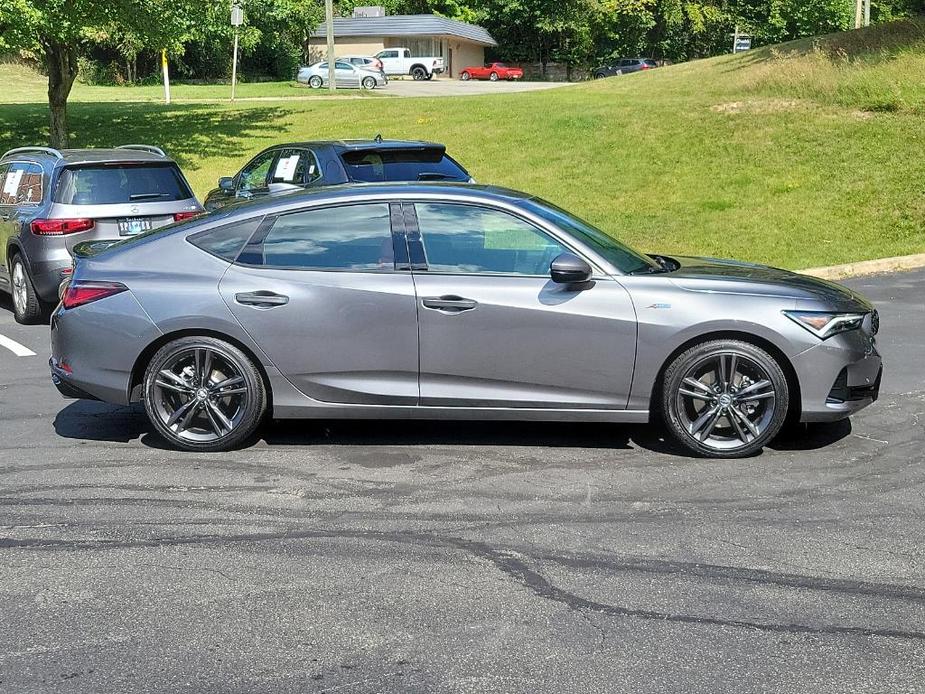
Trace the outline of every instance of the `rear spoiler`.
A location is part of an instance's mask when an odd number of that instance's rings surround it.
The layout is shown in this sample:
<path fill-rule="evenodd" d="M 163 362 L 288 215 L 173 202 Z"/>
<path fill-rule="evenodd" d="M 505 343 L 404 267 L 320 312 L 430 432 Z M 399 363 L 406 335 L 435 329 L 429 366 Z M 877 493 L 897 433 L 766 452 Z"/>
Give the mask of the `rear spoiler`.
<path fill-rule="evenodd" d="M 87 241 L 76 244 L 73 248 L 73 253 L 76 258 L 89 258 L 97 255 L 112 246 L 120 242 L 122 239 L 110 239 L 108 240 Z"/>

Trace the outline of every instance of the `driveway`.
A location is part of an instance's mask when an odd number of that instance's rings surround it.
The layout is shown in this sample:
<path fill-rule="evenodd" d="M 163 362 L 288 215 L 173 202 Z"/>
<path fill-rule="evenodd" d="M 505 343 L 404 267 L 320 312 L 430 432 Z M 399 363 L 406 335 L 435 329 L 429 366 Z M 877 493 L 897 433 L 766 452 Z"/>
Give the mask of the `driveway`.
<path fill-rule="evenodd" d="M 187 454 L 162 449 L 139 409 L 61 400 L 47 378 L 47 327 L 18 327 L 0 305 L 0 334 L 37 353 L 19 357 L 0 344 L 0 690 L 14 692 L 593 692 L 925 692 L 925 496 L 925 306 L 925 271 L 851 281 L 880 305 L 885 373 L 881 400 L 848 423 L 790 433 L 760 456 L 739 462 L 683 458 L 653 426 L 330 422 L 277 424 L 252 448 L 228 454 Z"/>
<path fill-rule="evenodd" d="M 567 86 L 574 83 L 564 82 L 510 81 L 502 80 L 495 82 L 484 80 L 470 80 L 465 82 L 459 79 L 441 78 L 425 81 L 415 81 L 409 78 L 390 78 L 387 87 L 381 90 L 376 90 L 376 94 L 387 94 L 393 96 L 455 96 L 489 94 L 499 94 L 545 90 Z"/>

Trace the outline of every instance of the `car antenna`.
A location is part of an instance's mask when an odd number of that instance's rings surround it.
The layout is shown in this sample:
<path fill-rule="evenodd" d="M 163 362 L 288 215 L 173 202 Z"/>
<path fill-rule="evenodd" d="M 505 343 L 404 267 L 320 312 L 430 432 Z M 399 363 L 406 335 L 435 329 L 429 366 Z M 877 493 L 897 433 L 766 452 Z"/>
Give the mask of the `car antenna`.
<path fill-rule="evenodd" d="M 377 133 L 374 139 L 375 142 L 378 143 L 382 143 L 383 140 L 382 139 L 381 133 Z"/>

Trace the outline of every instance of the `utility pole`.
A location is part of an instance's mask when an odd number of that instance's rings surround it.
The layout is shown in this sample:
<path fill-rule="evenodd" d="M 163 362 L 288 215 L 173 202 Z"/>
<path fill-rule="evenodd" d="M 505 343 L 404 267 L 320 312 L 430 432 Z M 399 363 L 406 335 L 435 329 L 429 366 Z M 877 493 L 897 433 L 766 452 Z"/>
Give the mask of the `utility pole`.
<path fill-rule="evenodd" d="M 858 29 L 864 26 L 869 26 L 870 24 L 871 0 L 856 0 L 855 17 L 855 28 Z"/>
<path fill-rule="evenodd" d="M 231 10 L 231 24 L 234 28 L 233 59 L 232 70 L 231 101 L 235 102 L 235 97 L 237 74 L 238 44 L 239 42 L 239 27 L 243 24 L 244 18 L 244 12 L 242 7 L 238 3 L 233 3 Z"/>
<path fill-rule="evenodd" d="M 328 75 L 329 89 L 332 93 L 336 90 L 335 75 L 335 67 L 333 13 L 333 0 L 326 0 L 325 4 L 326 22 L 327 53 Z"/>

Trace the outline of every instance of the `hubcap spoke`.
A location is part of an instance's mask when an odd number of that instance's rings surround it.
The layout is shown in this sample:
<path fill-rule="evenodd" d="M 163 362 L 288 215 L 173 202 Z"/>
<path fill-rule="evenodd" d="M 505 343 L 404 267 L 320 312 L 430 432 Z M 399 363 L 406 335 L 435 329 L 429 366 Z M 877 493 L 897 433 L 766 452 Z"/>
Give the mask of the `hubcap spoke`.
<path fill-rule="evenodd" d="M 210 383 L 210 379 L 212 371 L 212 363 L 213 359 L 211 350 L 205 350 L 202 369 L 200 376 L 200 381 L 199 386 L 208 387 Z"/>
<path fill-rule="evenodd" d="M 187 409 L 186 413 L 178 423 L 177 430 L 179 432 L 185 431 L 189 426 L 196 413 L 202 405 L 202 401 L 194 400 L 190 402 L 192 406 Z"/>
<path fill-rule="evenodd" d="M 221 423 L 222 431 L 216 432 L 220 434 L 220 435 L 226 431 L 231 431 L 233 428 L 233 424 L 215 403 L 206 400 L 206 408 L 212 418 L 213 416 Z"/>
<path fill-rule="evenodd" d="M 155 382 L 158 386 L 181 394 L 188 395 L 192 392 L 192 388 L 184 384 L 180 384 L 160 378 L 158 378 Z"/>
<path fill-rule="evenodd" d="M 199 402 L 194 398 L 189 400 L 176 409 L 174 411 L 167 420 L 166 425 L 168 427 L 173 427 L 182 418 Z"/>
<path fill-rule="evenodd" d="M 718 421 L 724 413 L 723 408 L 717 408 L 716 412 L 712 416 L 700 436 L 701 441 L 705 441 L 712 433 Z"/>
<path fill-rule="evenodd" d="M 717 406 L 712 408 L 705 408 L 704 412 L 691 424 L 689 430 L 692 435 L 697 435 L 698 433 L 709 420 L 712 417 L 718 413 L 721 408 Z"/>
<path fill-rule="evenodd" d="M 692 377 L 685 377 L 682 382 L 693 388 L 695 388 L 708 395 L 712 397 L 714 393 L 708 386 L 699 380 Z"/>
<path fill-rule="evenodd" d="M 687 389 L 682 388 L 678 390 L 682 395 L 699 400 L 710 401 L 712 400 L 712 394 L 708 394 Z"/>
<path fill-rule="evenodd" d="M 227 378 L 220 382 L 215 384 L 211 385 L 210 390 L 213 392 L 217 392 L 225 388 L 244 383 L 244 378 L 240 376 L 236 376 Z"/>
<path fill-rule="evenodd" d="M 768 387 L 772 386 L 771 382 L 767 380 L 760 380 L 744 388 L 737 393 L 736 394 L 736 399 L 740 400 L 747 399 L 744 396 L 760 391 Z M 768 395 L 773 397 L 773 390 Z"/>
<path fill-rule="evenodd" d="M 723 392 L 726 392 L 728 385 L 728 378 L 726 370 L 725 354 L 720 354 L 718 358 L 717 369 L 717 382 Z"/>

